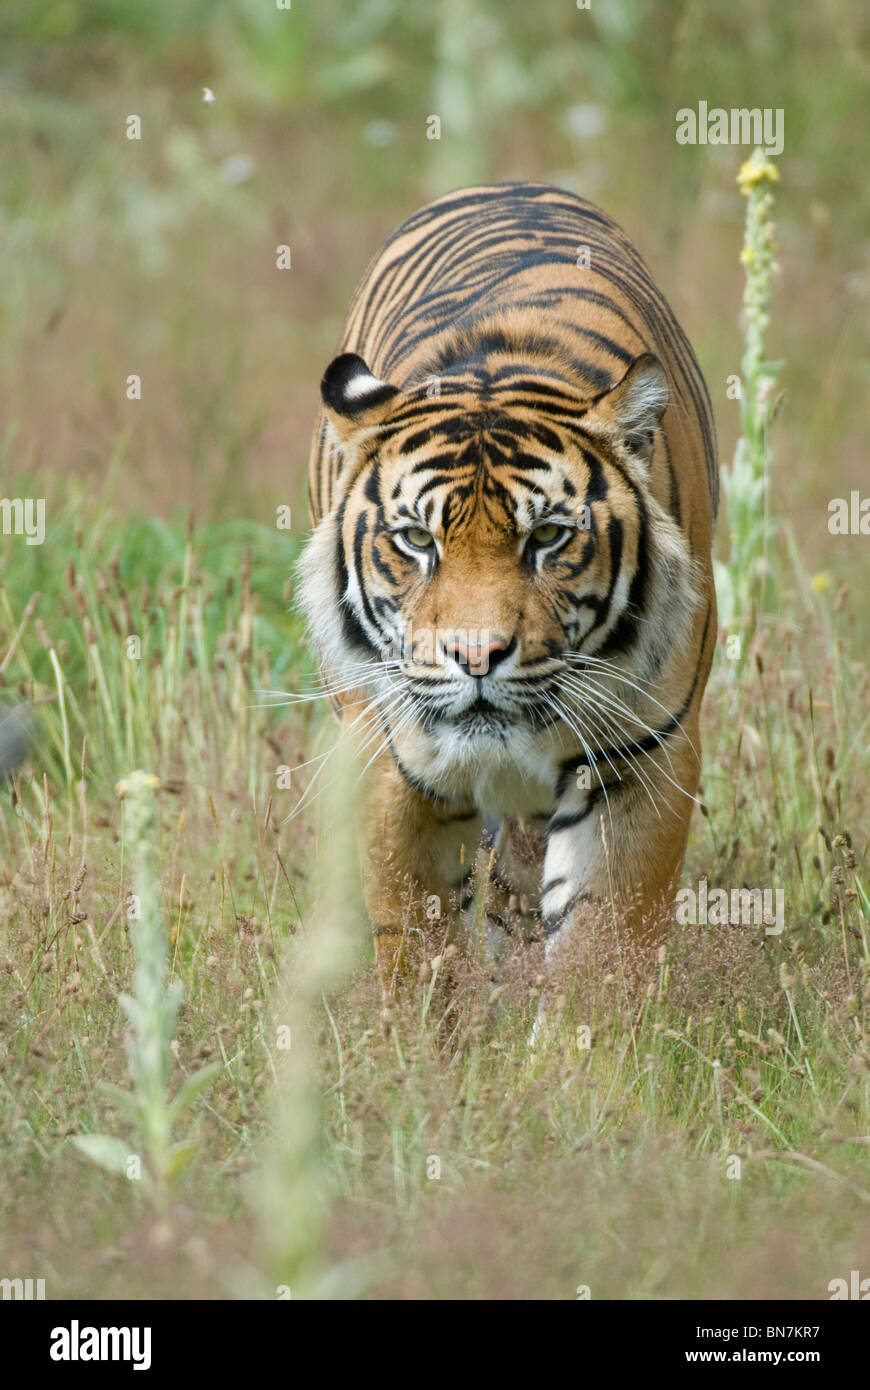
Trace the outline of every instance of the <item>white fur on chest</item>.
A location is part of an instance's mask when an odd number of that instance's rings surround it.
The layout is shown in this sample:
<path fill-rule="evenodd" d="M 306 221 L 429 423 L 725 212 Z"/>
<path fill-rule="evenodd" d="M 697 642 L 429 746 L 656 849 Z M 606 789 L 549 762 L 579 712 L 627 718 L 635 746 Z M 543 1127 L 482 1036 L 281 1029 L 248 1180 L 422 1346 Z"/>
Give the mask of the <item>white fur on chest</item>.
<path fill-rule="evenodd" d="M 453 735 L 448 728 L 430 734 L 411 729 L 401 740 L 397 748 L 403 767 L 433 791 L 451 800 L 471 801 L 482 814 L 523 818 L 550 814 L 554 806 L 559 767 L 549 731 L 536 733 L 519 728 L 503 742 L 495 739 L 475 741 Z"/>

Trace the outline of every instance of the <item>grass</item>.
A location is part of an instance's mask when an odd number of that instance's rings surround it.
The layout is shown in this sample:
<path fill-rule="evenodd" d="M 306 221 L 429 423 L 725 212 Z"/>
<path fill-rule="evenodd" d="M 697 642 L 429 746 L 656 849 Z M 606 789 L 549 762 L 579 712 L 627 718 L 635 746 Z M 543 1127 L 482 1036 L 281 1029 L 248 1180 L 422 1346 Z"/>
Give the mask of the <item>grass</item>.
<path fill-rule="evenodd" d="M 368 1296 L 571 1297 L 583 1285 L 596 1297 L 823 1296 L 829 1279 L 859 1265 L 869 1232 L 870 1063 L 866 869 L 867 667 L 856 659 L 850 602 L 819 595 L 798 570 L 785 575 L 781 614 L 761 620 L 741 678 L 721 650 L 706 701 L 704 804 L 691 840 L 685 881 L 783 888 L 787 928 L 780 938 L 737 927 L 676 930 L 663 957 L 638 984 L 630 963 L 602 950 L 564 1003 L 553 1047 L 530 1061 L 526 1043 L 538 991 L 535 951 L 512 962 L 498 987 L 463 947 L 449 948 L 411 997 L 384 1016 L 364 926 L 351 888 L 323 895 L 348 850 L 334 850 L 328 875 L 316 873 L 317 808 L 286 818 L 304 791 L 310 766 L 279 788 L 278 768 L 297 767 L 329 744 L 329 720 L 306 704 L 263 709 L 257 688 L 298 688 L 310 670 L 295 621 L 281 611 L 293 545 L 279 532 L 120 523 L 92 500 L 61 509 L 51 547 L 70 559 L 60 577 L 38 556 L 9 569 L 0 598 L 0 651 L 6 692 L 37 704 L 41 753 L 0 796 L 0 1005 L 3 1268 L 48 1279 L 49 1293 L 120 1296 L 334 1291 Z M 75 1149 L 79 1136 L 128 1134 L 120 1092 L 126 1075 L 125 1022 L 118 1002 L 135 980 L 136 944 L 126 913 L 134 885 L 115 782 L 138 765 L 159 778 L 152 845 L 171 979 L 184 987 L 162 1081 L 169 1104 L 205 1064 L 216 1068 L 211 1086 L 192 1101 L 186 1122 L 198 1145 L 157 1211 L 140 1183 L 98 1176 Z M 578 1047 L 577 1025 L 590 1028 L 591 1047 Z M 347 797 L 331 820 L 348 827 Z"/>
<path fill-rule="evenodd" d="M 860 540 L 830 549 L 825 501 L 862 481 L 863 282 L 854 257 L 863 206 L 845 172 L 860 162 L 858 10 L 844 5 L 837 26 L 810 10 L 742 13 L 715 0 L 716 44 L 704 44 L 698 9 L 619 3 L 597 19 L 563 8 L 550 35 L 520 6 L 474 28 L 467 56 L 397 4 L 369 7 L 348 31 L 333 13 L 255 20 L 229 4 L 184 13 L 164 0 L 107 24 L 92 5 L 9 6 L 4 120 L 10 151 L 0 182 L 4 302 L 0 381 L 17 414 L 0 443 L 0 494 L 46 496 L 49 534 L 42 548 L 0 536 L 0 704 L 33 703 L 38 745 L 0 801 L 0 1275 L 45 1278 L 47 1297 L 681 1298 L 825 1298 L 831 1279 L 869 1270 L 868 674 L 866 613 L 847 587 Z M 299 690 L 313 669 L 290 599 L 301 528 L 277 530 L 275 507 L 299 501 L 316 382 L 364 259 L 404 214 L 466 175 L 549 178 L 598 199 L 637 237 L 704 361 L 726 457 L 740 428 L 764 452 L 770 420 L 748 391 L 749 430 L 723 394 L 739 360 L 736 161 L 675 147 L 671 112 L 699 92 L 731 105 L 786 107 L 788 140 L 777 197 L 782 282 L 772 337 L 785 358 L 770 507 L 779 517 L 776 612 L 762 608 L 739 662 L 721 640 L 705 705 L 703 810 L 693 824 L 684 881 L 783 889 L 787 924 L 781 937 L 733 927 L 675 930 L 660 960 L 635 964 L 601 944 L 555 1012 L 552 1046 L 528 1056 L 542 965 L 533 948 L 494 981 L 463 944 L 435 943 L 416 990 L 384 1012 L 352 870 L 353 772 L 337 767 L 333 789 L 292 815 L 334 734 L 317 704 L 272 705 L 258 690 Z M 138 768 L 157 778 L 152 814 L 132 833 L 115 786 Z M 457 102 L 468 139 L 425 143 L 423 116 Z M 100 1135 L 121 1143 L 125 1171 L 102 1173 L 83 1152 Z M 137 858 L 153 899 L 140 923 L 128 916 Z M 607 117 L 599 137 L 572 135 L 577 103 Z M 122 1001 L 138 994 L 155 1022 L 131 1033 Z M 162 954 L 144 991 L 142 921 Z M 276 280 L 274 245 L 292 242 L 294 272 Z M 141 146 L 118 134 L 129 109 L 144 117 Z M 228 184 L 224 161 L 250 153 L 250 176 Z M 735 507 L 730 524 L 757 555 L 751 507 L 741 527 Z M 142 402 L 125 402 L 128 373 L 142 374 Z M 141 1156 L 152 1183 L 127 1176 L 130 1153 Z M 759 351 L 743 376 L 770 374 Z M 170 1172 L 169 1141 L 189 1160 Z M 749 579 L 735 547 L 732 574 Z"/>
<path fill-rule="evenodd" d="M 167 987 L 166 979 L 169 942 L 162 917 L 158 871 L 154 850 L 154 794 L 160 779 L 138 770 L 118 784 L 118 792 L 127 805 L 125 845 L 134 861 L 134 893 L 130 895 L 125 916 L 135 960 L 132 994 L 121 994 L 117 1000 L 130 1025 L 126 1048 L 134 1090 L 105 1088 L 145 1152 L 146 1164 L 119 1135 L 84 1134 L 74 1137 L 76 1147 L 105 1171 L 136 1181 L 143 1180 L 156 1207 L 165 1209 L 174 1183 L 196 1153 L 196 1139 L 174 1140 L 174 1132 L 190 1104 L 209 1084 L 219 1068 L 215 1062 L 190 1074 L 170 1101 L 167 1092 L 173 1041 L 183 989 L 178 977 Z"/>

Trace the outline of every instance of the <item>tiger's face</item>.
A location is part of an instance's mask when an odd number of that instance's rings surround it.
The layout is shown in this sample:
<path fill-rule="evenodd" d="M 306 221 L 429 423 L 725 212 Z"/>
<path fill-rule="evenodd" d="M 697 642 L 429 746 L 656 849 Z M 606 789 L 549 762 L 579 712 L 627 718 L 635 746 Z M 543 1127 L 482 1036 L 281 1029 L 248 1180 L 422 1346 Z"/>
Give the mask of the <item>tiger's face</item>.
<path fill-rule="evenodd" d="M 346 353 L 326 373 L 322 393 L 340 464 L 336 505 L 317 529 L 304 585 L 312 630 L 321 637 L 325 665 L 347 685 L 373 695 L 400 729 L 413 729 L 458 760 L 536 734 L 566 733 L 562 712 L 585 668 L 601 675 L 604 661 L 635 667 L 655 665 L 655 644 L 644 625 L 650 602 L 666 609 L 680 591 L 691 587 L 691 563 L 683 536 L 649 490 L 649 471 L 669 390 L 664 370 L 653 356 L 639 357 L 616 387 L 590 402 L 563 386 L 510 379 L 481 396 L 462 382 L 445 382 L 437 399 L 399 391 L 373 376 L 361 359 Z"/>
<path fill-rule="evenodd" d="M 371 564 L 369 597 L 400 664 L 401 675 L 428 727 L 443 724 L 469 739 L 505 739 L 516 724 L 541 723 L 546 713 L 545 694 L 564 665 L 563 653 L 595 642 L 594 633 L 618 618 L 621 594 L 611 615 L 605 612 L 615 566 L 636 567 L 636 554 L 624 555 L 626 530 L 632 536 L 633 497 L 619 477 L 606 499 L 595 466 L 568 435 L 526 412 L 465 408 L 434 423 L 426 445 L 408 452 L 400 431 L 383 445 L 376 464 L 383 498 L 372 515 L 369 537 Z"/>

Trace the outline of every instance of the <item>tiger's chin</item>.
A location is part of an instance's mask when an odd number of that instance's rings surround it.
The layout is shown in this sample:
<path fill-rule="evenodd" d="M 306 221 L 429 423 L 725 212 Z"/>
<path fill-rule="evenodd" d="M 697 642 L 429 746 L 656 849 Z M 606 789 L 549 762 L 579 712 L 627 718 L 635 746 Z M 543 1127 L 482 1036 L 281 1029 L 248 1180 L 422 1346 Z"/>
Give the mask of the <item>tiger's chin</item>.
<path fill-rule="evenodd" d="M 432 791 L 447 798 L 470 799 L 481 810 L 503 815 L 526 816 L 552 804 L 557 776 L 557 764 L 546 738 L 518 713 L 468 709 L 427 729 L 407 730 L 401 751 L 403 765 L 421 778 Z"/>
<path fill-rule="evenodd" d="M 484 710 L 472 707 L 442 722 L 441 728 L 446 730 L 458 740 L 471 742 L 477 747 L 490 747 L 496 749 L 506 744 L 521 726 L 516 718 L 505 713 L 491 708 Z"/>

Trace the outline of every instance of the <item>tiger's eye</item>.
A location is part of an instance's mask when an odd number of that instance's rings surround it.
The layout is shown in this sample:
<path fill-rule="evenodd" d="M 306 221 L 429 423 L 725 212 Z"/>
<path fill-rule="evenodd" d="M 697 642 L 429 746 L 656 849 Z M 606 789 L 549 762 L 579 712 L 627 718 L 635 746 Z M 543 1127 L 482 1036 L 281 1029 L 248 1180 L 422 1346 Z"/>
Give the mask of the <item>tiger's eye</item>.
<path fill-rule="evenodd" d="M 535 528 L 531 533 L 534 540 L 540 544 L 548 544 L 554 541 L 559 535 L 563 528 L 553 522 L 543 524 Z"/>
<path fill-rule="evenodd" d="M 404 537 L 413 547 L 421 549 L 428 549 L 433 543 L 433 538 L 429 533 L 421 528 L 408 528 L 403 533 Z"/>

